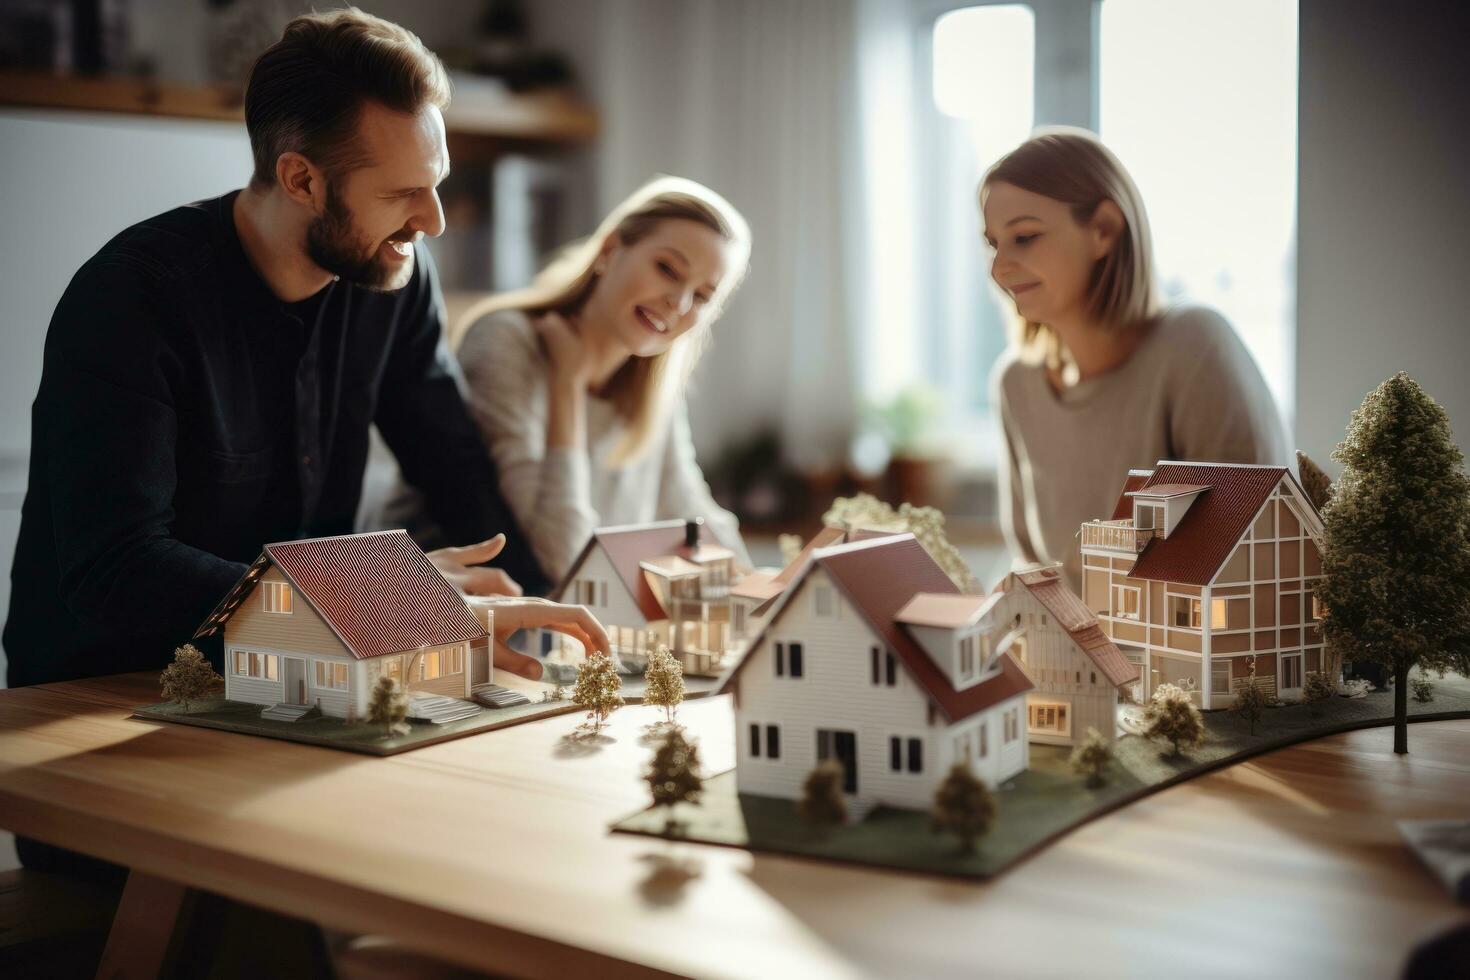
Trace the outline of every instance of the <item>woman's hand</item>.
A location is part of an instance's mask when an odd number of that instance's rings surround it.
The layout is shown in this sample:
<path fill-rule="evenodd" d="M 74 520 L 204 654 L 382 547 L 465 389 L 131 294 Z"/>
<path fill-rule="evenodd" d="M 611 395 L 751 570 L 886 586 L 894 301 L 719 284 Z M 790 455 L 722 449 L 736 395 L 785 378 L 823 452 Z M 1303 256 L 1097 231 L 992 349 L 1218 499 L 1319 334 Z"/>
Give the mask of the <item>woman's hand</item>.
<path fill-rule="evenodd" d="M 557 313 L 548 313 L 536 318 L 534 325 L 545 349 L 551 366 L 552 384 L 559 389 L 580 391 L 586 388 L 590 375 L 591 367 L 587 349 L 572 323 Z"/>
<path fill-rule="evenodd" d="M 476 605 L 487 607 L 493 614 L 494 663 L 496 667 L 532 679 L 540 679 L 543 670 L 538 659 L 513 651 L 505 642 L 517 629 L 544 628 L 565 634 L 582 644 L 588 655 L 596 653 L 610 654 L 610 643 L 604 628 L 584 606 L 557 603 L 538 598 L 479 597 L 473 600 Z"/>
<path fill-rule="evenodd" d="M 507 541 L 503 533 L 474 545 L 437 549 L 426 554 L 429 559 L 451 585 L 464 595 L 489 596 L 494 595 L 520 597 L 523 593 L 521 586 L 502 570 L 483 567 L 483 563 L 490 561 L 500 553 Z"/>

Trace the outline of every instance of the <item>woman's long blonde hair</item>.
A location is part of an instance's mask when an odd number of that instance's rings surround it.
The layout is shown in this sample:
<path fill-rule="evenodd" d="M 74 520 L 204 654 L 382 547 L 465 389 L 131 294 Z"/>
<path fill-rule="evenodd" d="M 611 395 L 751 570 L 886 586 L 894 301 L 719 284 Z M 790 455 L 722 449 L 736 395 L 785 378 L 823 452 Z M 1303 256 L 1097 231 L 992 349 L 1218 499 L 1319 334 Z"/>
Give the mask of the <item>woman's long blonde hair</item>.
<path fill-rule="evenodd" d="M 614 237 L 624 245 L 634 245 L 667 220 L 692 220 L 717 232 L 728 245 L 728 267 L 715 293 L 706 304 L 695 327 L 674 341 L 668 351 L 652 357 L 631 357 L 609 381 L 605 391 L 627 426 L 624 438 L 607 461 L 616 467 L 636 458 L 647 449 L 664 418 L 682 392 L 709 339 L 711 326 L 747 272 L 752 238 L 744 218 L 723 196 L 692 180 L 661 175 L 645 183 L 610 212 L 591 236 L 563 247 L 527 288 L 489 297 L 471 306 L 451 329 L 450 343 L 456 349 L 473 324 L 489 314 L 515 309 L 533 317 L 552 312 L 566 316 L 577 314 L 595 289 L 599 277 L 594 266 L 606 243 Z"/>
<path fill-rule="evenodd" d="M 1113 248 L 1095 264 L 1089 280 L 1089 317 L 1109 330 L 1140 326 L 1156 315 L 1158 307 L 1150 229 L 1141 194 L 1120 161 L 1090 131 L 1068 127 L 1052 127 L 1040 131 L 991 166 L 980 183 L 978 197 L 982 212 L 991 184 L 1000 181 L 1069 205 L 1073 218 L 1081 224 L 1090 221 L 1104 200 L 1114 201 L 1126 223 Z M 1021 319 L 1014 339 L 1022 352 L 1055 364 L 1060 360 L 1059 340 L 1048 325 Z"/>

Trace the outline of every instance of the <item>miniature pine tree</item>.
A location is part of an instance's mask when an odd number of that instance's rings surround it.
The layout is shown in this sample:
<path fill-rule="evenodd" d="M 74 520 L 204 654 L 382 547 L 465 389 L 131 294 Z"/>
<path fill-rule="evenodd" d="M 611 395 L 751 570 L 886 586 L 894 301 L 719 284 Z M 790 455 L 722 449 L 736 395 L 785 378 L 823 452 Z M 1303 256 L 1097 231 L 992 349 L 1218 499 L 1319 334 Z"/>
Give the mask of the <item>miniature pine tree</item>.
<path fill-rule="evenodd" d="M 1158 685 L 1145 711 L 1145 737 L 1159 739 L 1170 742 L 1173 748 L 1172 754 L 1179 756 L 1184 748 L 1193 748 L 1203 744 L 1205 737 L 1205 731 L 1200 710 L 1193 702 L 1186 688 L 1167 683 Z"/>
<path fill-rule="evenodd" d="M 405 735 L 409 730 L 406 720 L 409 708 L 409 699 L 395 678 L 384 674 L 378 681 L 370 693 L 367 715 L 370 723 L 384 726 L 385 735 Z"/>
<path fill-rule="evenodd" d="M 1258 683 L 1256 675 L 1256 659 L 1253 655 L 1250 663 L 1248 680 L 1239 690 L 1229 710 L 1245 719 L 1248 723 L 1250 736 L 1256 735 L 1256 726 L 1264 714 L 1268 699 L 1264 688 Z"/>
<path fill-rule="evenodd" d="M 843 825 L 847 820 L 846 806 L 841 791 L 844 775 L 842 765 L 832 759 L 821 763 L 811 771 L 804 784 L 804 794 L 797 807 L 798 814 L 805 823 L 818 830 L 826 830 Z"/>
<path fill-rule="evenodd" d="M 650 654 L 645 671 L 646 685 L 643 703 L 665 708 L 666 714 L 666 723 L 672 727 L 676 708 L 685 698 L 685 691 L 681 663 L 672 654 L 666 644 L 659 643 Z"/>
<path fill-rule="evenodd" d="M 1324 509 L 1330 498 L 1332 484 L 1330 479 L 1322 469 L 1306 454 L 1298 450 L 1296 456 L 1302 487 L 1313 506 L 1320 512 Z"/>
<path fill-rule="evenodd" d="M 162 696 L 165 700 L 179 703 L 187 714 L 190 710 L 194 701 L 202 700 L 212 688 L 223 681 L 200 651 L 190 643 L 176 648 L 173 662 L 161 672 L 160 679 Z"/>
<path fill-rule="evenodd" d="M 1087 776 L 1087 786 L 1098 787 L 1104 784 L 1103 773 L 1114 757 L 1111 745 L 1097 728 L 1089 726 L 1082 742 L 1075 746 L 1070 756 L 1069 763 L 1073 771 L 1080 775 Z"/>
<path fill-rule="evenodd" d="M 593 733 L 599 732 L 607 717 L 625 703 L 619 692 L 621 688 L 621 680 L 611 658 L 604 653 L 592 653 L 579 668 L 572 698 L 575 704 L 587 710 Z"/>
<path fill-rule="evenodd" d="M 956 763 L 937 790 L 931 814 L 933 828 L 936 832 L 947 831 L 958 837 L 965 853 L 973 853 L 976 849 L 976 841 L 989 830 L 995 816 L 995 802 L 987 786 L 962 763 Z"/>
<path fill-rule="evenodd" d="M 1332 455 L 1345 468 L 1323 513 L 1324 533 L 1323 574 L 1315 593 L 1325 607 L 1321 628 L 1328 645 L 1349 660 L 1374 662 L 1391 670 L 1395 683 L 1394 752 L 1407 753 L 1407 702 L 1410 672 L 1415 667 L 1470 672 L 1470 480 L 1463 470 L 1463 455 L 1454 443 L 1445 411 L 1402 371 L 1372 391 L 1354 413 L 1345 438 Z"/>
<path fill-rule="evenodd" d="M 675 828 L 673 805 L 681 802 L 698 803 L 704 786 L 699 772 L 700 764 L 696 745 L 686 740 L 680 728 L 671 728 L 655 753 L 644 776 L 649 785 L 654 806 L 667 807 L 665 833 L 672 833 Z"/>

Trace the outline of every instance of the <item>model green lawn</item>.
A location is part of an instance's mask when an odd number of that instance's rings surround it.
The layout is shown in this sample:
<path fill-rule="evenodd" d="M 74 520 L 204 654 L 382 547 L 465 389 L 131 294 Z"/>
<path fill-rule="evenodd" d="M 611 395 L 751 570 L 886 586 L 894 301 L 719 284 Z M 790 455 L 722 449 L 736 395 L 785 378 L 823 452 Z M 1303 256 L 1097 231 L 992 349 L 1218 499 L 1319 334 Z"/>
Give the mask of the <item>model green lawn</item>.
<path fill-rule="evenodd" d="M 210 698 L 195 702 L 189 712 L 173 702 L 136 707 L 132 716 L 142 719 L 180 723 L 375 755 L 387 756 L 451 739 L 581 710 L 570 700 L 571 687 L 564 687 L 564 700 L 540 702 L 541 693 L 552 690 L 551 685 L 515 679 L 503 679 L 533 700 L 528 704 L 499 708 L 486 708 L 473 717 L 442 724 L 411 722 L 408 734 L 386 737 L 383 726 L 360 721 L 350 722 L 334 717 L 310 717 L 291 722 L 260 718 L 264 705 Z M 717 685 L 717 679 L 690 677 L 685 679 L 685 697 L 691 699 L 707 696 Z M 640 703 L 645 685 L 643 675 L 623 676 L 622 696 L 628 704 Z"/>
<path fill-rule="evenodd" d="M 1379 691 L 1354 700 L 1340 697 L 1315 705 L 1282 705 L 1268 708 L 1253 737 L 1245 720 L 1225 710 L 1205 713 L 1207 740 L 1199 750 L 1171 757 L 1168 745 L 1130 734 L 1118 737 L 1103 786 L 1092 788 L 1068 766 L 1069 749 L 1032 745 L 1029 769 L 995 789 L 996 819 L 972 855 L 963 853 L 956 838 L 932 832 L 929 813 L 878 807 L 856 824 L 821 833 L 808 827 L 797 816 L 795 801 L 738 795 L 734 770 L 706 779 L 700 805 L 678 804 L 671 813 L 652 807 L 615 824 L 617 831 L 902 869 L 977 878 L 993 875 L 1086 821 L 1188 778 L 1275 748 L 1345 730 L 1393 723 L 1393 692 Z M 1470 718 L 1470 680 L 1451 674 L 1442 679 L 1431 675 L 1435 699 L 1429 703 L 1409 702 L 1410 721 Z M 665 833 L 670 815 L 677 824 L 674 834 Z"/>

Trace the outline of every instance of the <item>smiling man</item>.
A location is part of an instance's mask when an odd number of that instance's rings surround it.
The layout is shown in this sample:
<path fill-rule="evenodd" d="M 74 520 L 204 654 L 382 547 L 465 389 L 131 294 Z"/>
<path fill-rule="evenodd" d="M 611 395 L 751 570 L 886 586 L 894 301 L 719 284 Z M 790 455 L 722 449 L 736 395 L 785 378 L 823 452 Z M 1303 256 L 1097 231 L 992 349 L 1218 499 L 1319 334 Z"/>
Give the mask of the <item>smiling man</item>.
<path fill-rule="evenodd" d="M 245 99 L 255 169 L 247 189 L 170 211 L 123 231 L 77 272 L 50 322 L 33 421 L 32 455 L 4 639 L 11 686 L 161 667 L 270 541 L 351 533 L 363 482 L 370 424 L 376 424 L 449 540 L 484 543 L 432 552 L 436 565 L 465 593 L 516 595 L 545 587 L 543 577 L 497 488 L 496 474 L 461 398 L 461 380 L 441 340 L 444 304 L 424 241 L 445 229 L 436 187 L 450 170 L 442 114 L 450 94 L 443 66 L 414 36 L 397 26 L 351 9 L 296 19 L 253 67 Z M 602 629 L 581 609 L 525 599 L 506 611 L 506 623 L 552 626 L 605 648 Z M 540 666 L 501 646 L 496 665 L 535 677 Z M 502 551 L 503 571 L 481 566 Z"/>

